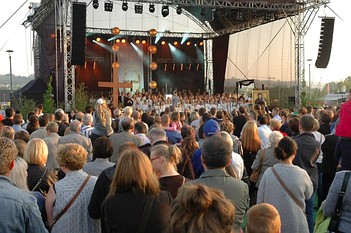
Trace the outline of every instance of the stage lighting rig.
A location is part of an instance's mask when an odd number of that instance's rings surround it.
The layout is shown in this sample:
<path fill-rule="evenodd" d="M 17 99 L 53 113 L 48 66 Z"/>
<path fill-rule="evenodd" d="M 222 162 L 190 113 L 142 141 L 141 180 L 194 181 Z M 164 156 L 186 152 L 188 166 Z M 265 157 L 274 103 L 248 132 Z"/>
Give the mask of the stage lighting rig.
<path fill-rule="evenodd" d="M 99 1 L 97 0 L 93 0 L 93 1 L 92 5 L 94 9 L 97 9 L 99 6 Z"/>
<path fill-rule="evenodd" d="M 143 12 L 143 4 L 137 3 L 134 5 L 135 14 L 142 14 Z"/>
<path fill-rule="evenodd" d="M 169 14 L 169 6 L 165 5 L 163 5 L 161 11 L 161 13 L 163 17 L 167 17 Z"/>
<path fill-rule="evenodd" d="M 122 9 L 123 11 L 127 11 L 128 9 L 128 5 L 127 1 L 123 1 L 122 5 Z"/>
<path fill-rule="evenodd" d="M 110 1 L 105 1 L 104 6 L 105 11 L 110 12 L 112 12 L 113 8 L 113 3 Z"/>

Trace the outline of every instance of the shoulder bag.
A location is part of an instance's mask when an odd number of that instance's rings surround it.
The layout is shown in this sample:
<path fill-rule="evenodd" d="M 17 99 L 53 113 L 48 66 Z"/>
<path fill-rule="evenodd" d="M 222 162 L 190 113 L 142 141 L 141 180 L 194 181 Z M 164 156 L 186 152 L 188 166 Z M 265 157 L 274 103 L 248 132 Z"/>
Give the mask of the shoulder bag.
<path fill-rule="evenodd" d="M 282 180 L 281 178 L 274 168 L 275 167 L 272 167 L 272 171 L 274 175 L 280 184 L 286 192 L 292 199 L 300 208 L 306 216 L 305 208 L 302 202 L 301 204 L 299 201 L 294 195 L 288 188 Z"/>
<path fill-rule="evenodd" d="M 142 215 L 137 232 L 138 233 L 144 233 L 145 231 L 146 226 L 151 212 L 151 208 L 152 208 L 154 200 L 154 196 L 151 194 L 149 194 L 147 198 L 147 199 Z"/>
<path fill-rule="evenodd" d="M 347 186 L 349 181 L 350 175 L 351 172 L 346 172 L 344 176 L 343 181 L 342 187 L 340 192 L 339 195 L 336 207 L 333 215 L 330 220 L 330 223 L 328 227 L 328 230 L 334 232 L 338 232 L 339 223 L 340 213 L 342 209 L 342 205 L 343 199 L 345 195 Z"/>
<path fill-rule="evenodd" d="M 91 176 L 89 175 L 88 175 L 78 190 L 70 201 L 65 207 L 57 216 L 53 225 L 64 215 L 74 202 L 82 191 L 83 189 L 86 185 Z"/>
<path fill-rule="evenodd" d="M 257 183 L 258 180 L 263 166 L 263 162 L 265 154 L 265 149 L 264 149 L 259 156 L 259 164 L 258 168 L 254 171 L 252 173 L 250 176 L 250 181 L 254 183 Z"/>

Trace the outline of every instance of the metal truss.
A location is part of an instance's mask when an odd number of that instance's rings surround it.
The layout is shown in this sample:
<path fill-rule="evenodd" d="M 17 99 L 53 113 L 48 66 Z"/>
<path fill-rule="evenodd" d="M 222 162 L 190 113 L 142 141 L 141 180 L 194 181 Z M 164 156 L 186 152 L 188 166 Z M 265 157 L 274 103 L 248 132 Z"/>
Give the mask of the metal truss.
<path fill-rule="evenodd" d="M 166 31 L 168 32 L 158 32 L 158 36 L 159 35 L 163 37 L 180 38 L 186 36 L 189 38 L 197 38 L 202 39 L 210 38 L 218 36 L 217 33 L 194 33 L 172 32 Z M 132 36 L 149 37 L 149 31 L 142 31 L 132 30 L 134 31 L 128 30 L 121 30 L 119 34 L 116 38 L 123 36 Z M 112 34 L 111 29 L 109 28 L 95 28 L 87 27 L 86 31 L 87 33 L 106 34 Z"/>
<path fill-rule="evenodd" d="M 34 15 L 31 24 L 32 22 L 32 28 L 35 29 L 41 24 L 43 20 L 45 20 L 50 13 L 55 9 L 55 2 L 58 0 L 48 0 L 44 1 L 42 0 L 39 9 L 39 11 Z"/>
<path fill-rule="evenodd" d="M 205 41 L 204 46 L 205 46 L 204 53 L 204 74 L 205 80 L 204 78 L 206 90 L 211 94 L 213 94 L 214 83 L 213 76 L 213 53 L 212 55 L 213 47 L 213 40 L 211 39 L 209 39 Z"/>
<path fill-rule="evenodd" d="M 71 63 L 71 53 L 72 23 L 72 0 L 64 0 L 63 8 L 64 20 L 63 24 L 64 46 L 64 82 L 65 104 L 65 110 L 67 111 L 75 107 L 75 72 L 74 67 Z"/>
<path fill-rule="evenodd" d="M 288 18 L 288 21 L 292 30 L 293 30 L 295 38 L 295 97 L 295 107 L 300 109 L 301 105 L 302 82 L 305 78 L 305 55 L 304 38 L 307 33 L 310 26 L 317 14 L 320 6 L 321 5 L 315 4 L 305 10 L 301 10 L 296 16 Z"/>
<path fill-rule="evenodd" d="M 274 10 L 283 9 L 286 11 L 296 11 L 300 9 L 299 5 L 304 5 L 308 2 L 318 2 L 322 0 L 312 0 L 298 1 L 302 4 L 297 4 L 295 0 L 287 1 L 282 1 L 282 3 L 276 3 L 278 2 L 270 3 L 267 1 L 240 1 L 226 0 L 218 1 L 220 0 L 215 1 L 207 0 L 128 0 L 128 2 L 145 3 L 160 4 L 167 5 L 190 6 L 198 6 L 212 8 L 238 8 L 247 9 L 266 10 L 271 9 L 269 10 Z M 122 0 L 112 0 L 115 2 L 120 1 L 124 1 Z"/>
<path fill-rule="evenodd" d="M 158 64 L 162 64 L 167 63 L 165 64 L 172 63 L 180 63 L 180 61 L 175 59 L 165 58 L 158 58 L 157 61 Z M 181 63 L 200 63 L 202 62 L 198 59 L 188 59 L 181 61 Z"/>
<path fill-rule="evenodd" d="M 40 50 L 41 40 L 39 34 L 35 32 L 33 32 L 33 44 L 34 62 L 34 73 L 35 79 L 39 78 L 40 74 Z"/>

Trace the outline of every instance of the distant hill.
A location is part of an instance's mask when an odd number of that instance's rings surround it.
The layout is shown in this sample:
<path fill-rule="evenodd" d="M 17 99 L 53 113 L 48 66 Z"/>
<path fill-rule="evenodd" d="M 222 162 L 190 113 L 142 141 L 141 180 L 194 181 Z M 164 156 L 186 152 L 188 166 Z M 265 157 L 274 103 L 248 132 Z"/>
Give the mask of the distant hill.
<path fill-rule="evenodd" d="M 31 74 L 29 77 L 25 76 L 21 76 L 13 75 L 13 90 L 17 90 L 21 88 L 29 82 L 29 81 L 34 79 L 34 74 Z M 10 90 L 10 74 L 6 74 L 2 75 L 0 73 L 0 90 Z"/>

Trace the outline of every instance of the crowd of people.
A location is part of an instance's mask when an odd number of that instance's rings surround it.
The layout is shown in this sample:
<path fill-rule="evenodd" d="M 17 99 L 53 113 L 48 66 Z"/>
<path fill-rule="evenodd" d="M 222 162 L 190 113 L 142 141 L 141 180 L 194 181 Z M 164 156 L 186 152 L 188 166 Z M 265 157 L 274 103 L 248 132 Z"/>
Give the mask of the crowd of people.
<path fill-rule="evenodd" d="M 27 115 L 25 122 L 19 110 L 8 107 L 0 123 L 0 205 L 6 210 L 0 212 L 0 232 L 119 232 L 186 233 L 211 232 L 284 233 L 305 232 L 313 233 L 314 223 L 313 213 L 315 208 L 322 206 L 325 216 L 334 216 L 345 174 L 350 173 L 351 130 L 348 123 L 351 119 L 351 89 L 347 100 L 338 111 L 335 107 L 315 109 L 310 106 L 304 107 L 295 112 L 277 107 L 267 108 L 265 100 L 248 105 L 243 96 L 238 99 L 231 95 L 201 95 L 188 92 L 174 92 L 172 98 L 167 99 L 161 94 L 136 93 L 132 96 L 122 94 L 120 100 L 122 104 L 127 103 L 123 108 L 110 109 L 105 99 L 101 98 L 95 101 L 94 107 L 87 106 L 85 112 L 73 111 L 68 114 L 61 109 L 49 114 L 40 105 Z M 347 188 L 338 222 L 338 232 L 348 232 L 351 228 L 351 190 Z"/>

